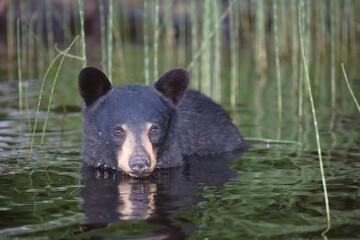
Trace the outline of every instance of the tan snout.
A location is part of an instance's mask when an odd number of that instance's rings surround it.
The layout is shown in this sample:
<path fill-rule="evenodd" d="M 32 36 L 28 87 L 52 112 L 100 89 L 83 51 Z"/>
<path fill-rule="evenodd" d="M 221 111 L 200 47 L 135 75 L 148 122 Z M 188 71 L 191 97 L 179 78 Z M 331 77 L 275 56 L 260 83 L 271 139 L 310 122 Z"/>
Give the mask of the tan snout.
<path fill-rule="evenodd" d="M 157 161 L 157 156 L 152 144 L 149 138 L 148 132 L 151 126 L 151 123 L 147 123 L 143 129 L 140 134 L 135 134 L 126 124 L 122 125 L 123 130 L 124 130 L 126 135 L 125 140 L 123 144 L 117 154 L 117 158 L 118 166 L 123 172 L 135 177 L 143 177 L 149 175 L 154 169 L 156 165 Z"/>

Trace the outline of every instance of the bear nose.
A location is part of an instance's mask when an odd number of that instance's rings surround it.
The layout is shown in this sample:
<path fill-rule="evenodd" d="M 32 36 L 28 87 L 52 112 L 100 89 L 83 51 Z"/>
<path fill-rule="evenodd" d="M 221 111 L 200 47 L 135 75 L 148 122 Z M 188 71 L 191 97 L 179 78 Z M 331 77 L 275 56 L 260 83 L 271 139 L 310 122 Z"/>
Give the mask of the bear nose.
<path fill-rule="evenodd" d="M 140 175 L 144 173 L 149 169 L 150 165 L 148 161 L 146 159 L 142 158 L 138 158 L 131 160 L 129 164 L 130 168 L 134 171 L 135 174 L 140 174 Z"/>

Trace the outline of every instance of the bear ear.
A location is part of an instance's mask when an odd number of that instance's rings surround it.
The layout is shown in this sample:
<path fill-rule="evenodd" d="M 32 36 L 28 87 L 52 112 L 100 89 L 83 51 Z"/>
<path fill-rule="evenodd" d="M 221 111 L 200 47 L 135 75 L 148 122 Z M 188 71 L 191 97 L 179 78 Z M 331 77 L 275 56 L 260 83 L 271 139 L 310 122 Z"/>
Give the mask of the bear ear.
<path fill-rule="evenodd" d="M 82 69 L 79 75 L 78 79 L 79 91 L 81 96 L 84 100 L 87 107 L 91 106 L 94 102 L 102 96 L 104 95 L 111 90 L 112 86 L 106 75 L 100 70 L 96 68 L 92 67 L 87 67 Z"/>
<path fill-rule="evenodd" d="M 176 106 L 180 103 L 188 87 L 190 78 L 189 79 L 189 74 L 187 70 L 182 68 L 174 68 L 164 73 L 160 78 L 154 85 L 155 89 L 161 93 L 164 97 L 168 99 Z"/>

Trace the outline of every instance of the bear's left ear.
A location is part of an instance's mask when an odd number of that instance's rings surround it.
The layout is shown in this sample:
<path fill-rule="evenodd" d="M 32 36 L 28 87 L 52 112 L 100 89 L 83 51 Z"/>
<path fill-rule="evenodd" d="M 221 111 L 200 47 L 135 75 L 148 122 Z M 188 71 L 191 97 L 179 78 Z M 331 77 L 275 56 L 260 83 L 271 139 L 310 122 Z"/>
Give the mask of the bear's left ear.
<path fill-rule="evenodd" d="M 182 68 L 174 68 L 164 73 L 160 78 L 154 85 L 155 89 L 161 93 L 164 97 L 168 99 L 176 106 L 180 103 L 188 87 L 190 79 L 189 74 L 187 70 Z"/>
<path fill-rule="evenodd" d="M 78 80 L 79 90 L 80 94 L 84 101 L 87 107 L 89 107 L 101 97 L 108 93 L 112 88 L 112 86 L 106 75 L 100 70 L 96 68 L 92 67 L 87 67 L 83 69 L 82 69 L 79 75 Z"/>

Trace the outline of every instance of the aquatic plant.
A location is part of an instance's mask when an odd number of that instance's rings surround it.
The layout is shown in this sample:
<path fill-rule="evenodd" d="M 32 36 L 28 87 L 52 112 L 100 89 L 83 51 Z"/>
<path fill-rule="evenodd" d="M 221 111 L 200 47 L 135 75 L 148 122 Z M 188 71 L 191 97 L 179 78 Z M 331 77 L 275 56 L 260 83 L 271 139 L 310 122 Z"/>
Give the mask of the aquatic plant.
<path fill-rule="evenodd" d="M 305 77 L 308 89 L 309 99 L 310 100 L 312 113 L 315 132 L 318 153 L 320 170 L 323 187 L 325 202 L 327 221 L 327 228 L 322 234 L 323 237 L 329 230 L 331 226 L 330 219 L 330 212 L 328 196 L 327 192 L 327 188 L 324 170 L 322 158 L 321 146 L 320 141 L 320 137 L 318 128 L 318 124 L 316 115 L 316 111 L 313 97 L 308 66 L 307 57 L 305 53 L 304 41 L 303 37 L 302 14 L 302 5 L 303 1 L 299 1 L 299 11 L 298 15 L 299 19 L 298 18 L 299 24 L 300 40 L 301 52 L 305 74 Z"/>

